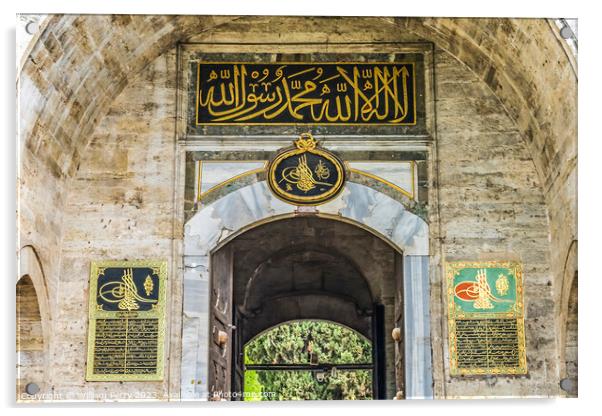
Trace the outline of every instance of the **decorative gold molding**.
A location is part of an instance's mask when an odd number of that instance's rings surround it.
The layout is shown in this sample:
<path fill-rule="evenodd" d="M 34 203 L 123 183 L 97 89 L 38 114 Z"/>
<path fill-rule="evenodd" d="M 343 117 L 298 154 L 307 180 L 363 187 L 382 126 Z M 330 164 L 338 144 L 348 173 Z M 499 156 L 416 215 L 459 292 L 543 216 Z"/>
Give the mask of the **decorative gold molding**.
<path fill-rule="evenodd" d="M 243 177 L 248 176 L 262 172 L 267 169 L 268 161 L 264 160 L 199 160 L 197 163 L 197 197 L 196 201 L 199 202 L 210 193 L 215 191 Z M 202 168 L 203 164 L 214 163 L 254 163 L 262 163 L 264 164 L 262 168 L 258 168 L 243 172 L 217 184 L 210 188 L 205 192 L 201 192 L 202 186 Z"/>
<path fill-rule="evenodd" d="M 382 183 L 387 186 L 401 193 L 412 200 L 416 199 L 415 185 L 416 177 L 415 169 L 416 171 L 415 161 L 390 161 L 368 160 L 352 160 L 350 161 L 345 161 L 345 165 L 349 171 L 360 175 L 368 177 Z M 377 164 L 386 163 L 410 163 L 411 179 L 411 186 L 412 188 L 411 193 L 399 186 L 375 174 L 356 168 L 351 167 L 351 163 L 373 163 Z"/>

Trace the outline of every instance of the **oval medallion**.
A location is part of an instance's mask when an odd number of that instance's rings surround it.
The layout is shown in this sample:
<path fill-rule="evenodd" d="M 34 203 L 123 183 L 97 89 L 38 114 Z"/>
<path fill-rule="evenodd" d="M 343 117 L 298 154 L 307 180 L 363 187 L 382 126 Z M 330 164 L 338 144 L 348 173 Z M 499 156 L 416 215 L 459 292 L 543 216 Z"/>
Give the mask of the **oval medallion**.
<path fill-rule="evenodd" d="M 336 155 L 324 149 L 318 147 L 316 140 L 308 133 L 304 133 L 295 143 L 295 148 L 283 151 L 272 160 L 268 168 L 268 181 L 270 189 L 280 199 L 295 205 L 318 205 L 324 203 L 333 198 L 340 192 L 343 187 L 345 179 L 345 173 L 343 164 Z"/>

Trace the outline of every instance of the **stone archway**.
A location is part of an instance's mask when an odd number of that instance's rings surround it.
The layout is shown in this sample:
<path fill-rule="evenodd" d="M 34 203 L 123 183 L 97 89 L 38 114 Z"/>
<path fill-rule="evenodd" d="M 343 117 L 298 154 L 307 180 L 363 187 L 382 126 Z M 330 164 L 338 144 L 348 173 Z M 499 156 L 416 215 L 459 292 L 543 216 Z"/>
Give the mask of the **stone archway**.
<path fill-rule="evenodd" d="M 27 399 L 37 392 L 44 379 L 44 340 L 42 332 L 42 325 L 36 290 L 29 275 L 23 275 L 16 284 L 16 339 L 17 361 L 17 399 Z M 36 386 L 32 390 L 26 386 Z"/>
<path fill-rule="evenodd" d="M 561 387 L 570 397 L 576 397 L 578 392 L 578 265 L 577 260 L 578 245 L 576 239 L 571 245 L 567 253 L 564 268 L 563 284 L 560 307 L 559 332 L 559 361 L 560 371 Z"/>
<path fill-rule="evenodd" d="M 239 235 L 258 226 L 299 215 L 296 207 L 285 203 L 272 196 L 265 182 L 259 182 L 231 193 L 200 210 L 185 224 L 184 247 L 184 296 L 182 342 L 181 394 L 183 399 L 207 398 L 209 329 L 210 265 L 211 254 Z M 305 215 L 351 223 L 376 236 L 403 255 L 404 274 L 411 274 L 413 279 L 405 279 L 404 298 L 406 322 L 405 333 L 405 356 L 413 363 L 405 367 L 406 397 L 432 397 L 432 373 L 430 337 L 428 260 L 429 238 L 428 225 L 419 217 L 407 211 L 401 203 L 371 188 L 353 183 L 347 183 L 345 189 L 337 198 Z"/>
<path fill-rule="evenodd" d="M 215 341 L 217 332 L 221 331 L 224 343 L 210 341 L 209 364 L 209 389 L 210 393 L 235 392 L 237 397 L 242 397 L 244 367 L 243 346 L 258 333 L 288 321 L 303 320 L 325 320 L 345 325 L 371 340 L 373 347 L 373 397 L 379 399 L 392 398 L 404 389 L 403 336 L 394 341 L 390 335 L 394 327 L 403 329 L 403 278 L 401 254 L 380 238 L 353 224 L 332 219 L 306 215 L 286 218 L 260 225 L 239 234 L 211 254 L 210 266 L 210 339 Z M 329 365 L 322 361 L 319 365 Z"/>
<path fill-rule="evenodd" d="M 70 202 L 66 195 L 78 195 L 86 188 L 85 181 L 69 180 L 77 171 L 82 155 L 94 161 L 87 146 L 92 131 L 105 119 L 108 126 L 118 125 L 104 116 L 122 89 L 133 82 L 155 57 L 173 49 L 179 42 L 192 40 L 204 30 L 215 39 L 219 34 L 218 25 L 253 19 L 238 17 L 112 16 L 71 16 L 55 17 L 33 47 L 19 78 L 21 108 L 20 117 L 23 164 L 19 179 L 21 195 L 33 197 L 22 198 L 20 231 L 22 239 L 39 247 L 46 272 L 50 299 L 59 300 L 60 276 L 86 276 L 81 263 L 74 267 L 70 262 L 79 255 L 79 244 L 72 244 L 75 214 L 81 206 Z M 563 248 L 576 237 L 573 227 L 576 198 L 571 191 L 576 177 L 576 144 L 573 121 L 565 128 L 554 128 L 555 123 L 565 124 L 574 118 L 572 100 L 576 84 L 545 22 L 531 22 L 527 19 L 481 20 L 471 22 L 466 19 L 405 19 L 378 18 L 365 23 L 362 27 L 376 39 L 380 28 L 392 27 L 390 39 L 402 42 L 406 33 L 416 34 L 421 40 L 432 41 L 438 54 L 444 49 L 459 60 L 455 63 L 488 85 L 512 118 L 518 114 L 517 127 L 521 139 L 527 143 L 540 174 L 540 181 L 532 187 L 545 193 L 550 215 L 549 221 L 542 215 L 536 228 L 535 244 L 552 234 L 552 252 L 564 252 Z M 515 210 L 517 221 L 501 232 L 485 227 L 501 239 L 492 245 L 485 239 L 480 240 L 488 250 L 515 248 L 520 252 L 533 252 L 534 243 L 523 247 L 513 235 L 516 229 L 521 234 L 525 217 L 540 217 L 539 203 L 520 201 L 523 195 L 537 195 L 530 191 L 516 194 L 517 198 L 503 201 Z M 174 222 L 175 235 L 162 231 L 173 227 L 161 223 L 162 233 L 143 230 L 152 239 L 161 238 L 167 241 L 163 247 L 171 247 L 171 240 L 179 238 L 181 222 L 178 217 Z M 548 302 L 548 292 L 559 296 L 559 279 L 554 278 L 549 288 L 541 286 L 543 294 L 533 288 L 532 302 L 538 305 Z M 434 265 L 449 254 L 466 254 L 455 242 L 457 233 L 452 232 L 447 236 L 451 246 L 434 255 Z M 194 391 L 197 386 L 202 390 L 203 384 L 191 385 L 189 380 L 202 380 L 202 371 L 188 378 L 169 377 L 169 388 L 183 386 Z M 551 373 L 543 363 L 551 362 L 548 352 L 531 356 L 537 363 L 537 374 L 547 381 Z M 530 282 L 547 280 L 547 259 L 537 251 L 537 273 Z M 216 229 L 218 242 L 238 232 L 238 228 L 229 229 L 218 225 L 206 227 L 210 236 Z M 528 155 L 520 152 L 510 133 L 501 142 L 527 164 L 531 164 Z M 442 348 L 435 353 L 440 371 L 437 380 L 439 387 L 448 384 L 443 369 L 444 353 Z M 358 40 L 350 32 L 337 30 L 328 37 L 328 42 Z M 448 149 L 468 142 L 452 140 L 441 134 L 433 141 Z M 452 177 L 436 177 L 432 178 L 436 191 L 439 186 L 453 188 Z M 451 396 L 463 388 L 462 380 L 450 384 L 450 394 L 441 387 L 440 396 Z M 500 179 L 505 195 L 515 192 L 514 179 Z M 434 153 L 434 161 L 441 160 L 450 165 L 457 159 L 447 160 L 449 153 Z M 454 177 L 474 187 L 474 176 L 461 174 Z M 54 365 L 59 368 L 75 355 L 61 355 Z M 455 213 L 446 197 L 441 204 L 452 218 Z M 121 256 L 124 248 L 102 251 L 104 255 Z M 195 348 L 187 359 L 197 359 L 207 353 Z M 308 33 L 303 39 L 324 41 L 323 35 Z M 282 33 L 282 41 L 299 40 L 294 33 Z M 170 138 L 172 128 L 169 123 L 169 133 L 153 131 L 155 137 Z M 475 207 L 482 200 L 489 201 L 489 195 L 474 197 Z M 196 272 L 190 264 L 186 272 L 194 282 Z M 439 297 L 439 279 L 433 279 L 433 291 Z M 132 185 L 125 180 L 115 182 L 114 188 Z M 528 337 L 539 338 L 540 330 L 532 328 Z M 528 174 L 517 188 L 523 189 L 523 182 L 536 182 Z M 104 206 L 103 200 L 95 195 L 93 206 Z M 253 218 L 241 222 L 243 227 L 253 227 Z M 562 270 L 553 263 L 554 276 L 561 276 Z M 64 303 L 55 302 L 57 308 L 75 301 L 71 297 Z M 438 124 L 438 133 L 446 132 L 446 123 Z M 171 361 L 179 373 L 180 357 Z M 323 26 L 330 28 L 337 22 L 324 20 Z M 228 26 L 224 32 L 236 33 L 237 27 Z M 456 229 L 468 224 L 464 221 L 451 225 Z M 437 233 L 437 242 L 445 241 L 446 235 Z M 442 100 L 437 102 L 438 115 L 444 106 Z M 193 337 L 195 329 L 186 328 L 186 334 Z M 60 351 L 64 344 L 59 342 L 52 348 Z M 551 83 L 558 87 L 553 89 L 540 87 Z M 292 209 L 275 215 L 293 215 Z M 283 18 L 274 17 L 275 23 L 282 25 Z M 119 25 L 117 30 L 106 30 L 112 24 Z M 187 296 L 196 296 L 195 291 L 186 290 Z M 118 231 L 107 234 L 109 242 Z M 84 383 L 69 380 L 68 386 Z M 263 213 L 258 221 L 273 214 Z M 86 339 L 83 330 L 76 337 Z M 71 214 L 55 215 L 68 209 Z M 159 194 L 153 186 L 148 193 Z M 123 100 L 129 100 L 131 95 L 123 94 Z M 193 310 L 191 320 L 198 319 Z M 93 98 L 89 91 L 99 92 Z M 440 170 L 435 162 L 433 172 Z M 179 321 L 175 331 L 179 336 Z M 90 54 L 90 47 L 98 53 Z M 459 135 L 454 131 L 447 136 Z"/>
<path fill-rule="evenodd" d="M 17 396 L 18 400 L 35 400 L 36 396 L 27 394 L 25 388 L 30 382 L 36 385 L 29 391 L 44 394 L 48 384 L 48 353 L 50 341 L 50 329 L 51 321 L 44 273 L 36 252 L 32 246 L 24 246 L 19 253 L 19 278 L 16 283 L 16 312 Z"/>

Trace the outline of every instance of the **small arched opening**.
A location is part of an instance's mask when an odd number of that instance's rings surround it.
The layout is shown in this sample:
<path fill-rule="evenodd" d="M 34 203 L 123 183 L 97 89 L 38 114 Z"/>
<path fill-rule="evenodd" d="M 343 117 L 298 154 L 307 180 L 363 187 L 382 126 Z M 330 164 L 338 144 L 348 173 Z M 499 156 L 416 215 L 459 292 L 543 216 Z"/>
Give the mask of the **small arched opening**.
<path fill-rule="evenodd" d="M 570 397 L 577 397 L 578 393 L 578 284 L 577 271 L 575 271 L 575 275 L 572 282 L 569 294 L 567 314 L 565 324 L 565 332 L 563 350 L 564 348 L 564 376 L 561 381 L 561 388 L 566 391 Z"/>
<path fill-rule="evenodd" d="M 30 275 L 23 275 L 16 284 L 16 340 L 17 362 L 17 392 L 18 400 L 32 398 L 40 389 L 44 379 L 44 342 L 42 321 L 37 293 Z"/>

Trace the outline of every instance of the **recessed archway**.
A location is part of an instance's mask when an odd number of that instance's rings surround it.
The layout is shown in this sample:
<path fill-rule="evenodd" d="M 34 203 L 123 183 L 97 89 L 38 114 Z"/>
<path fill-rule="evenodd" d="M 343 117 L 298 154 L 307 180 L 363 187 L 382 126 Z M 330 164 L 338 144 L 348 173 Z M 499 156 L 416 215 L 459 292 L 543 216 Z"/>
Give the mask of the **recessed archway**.
<path fill-rule="evenodd" d="M 297 207 L 284 203 L 272 196 L 265 182 L 259 182 L 233 192 L 200 210 L 185 226 L 184 247 L 184 301 L 181 388 L 183 398 L 202 398 L 208 395 L 209 348 L 220 339 L 220 331 L 228 335 L 231 326 L 236 326 L 236 320 L 228 315 L 232 310 L 222 296 L 216 297 L 213 304 L 208 298 L 215 295 L 209 283 L 211 274 L 221 267 L 224 276 L 233 272 L 232 250 L 221 250 L 234 241 L 257 229 L 269 230 L 268 226 L 289 219 L 309 217 L 335 224 L 337 228 L 358 230 L 392 252 L 403 255 L 403 260 L 395 263 L 395 267 L 404 269 L 400 274 L 412 274 L 412 279 L 405 279 L 403 314 L 412 317 L 406 321 L 403 352 L 412 359 L 412 365 L 405 366 L 406 397 L 432 397 L 432 372 L 430 336 L 428 261 L 428 225 L 419 217 L 407 211 L 401 203 L 371 188 L 353 183 L 347 183 L 343 192 L 332 201 L 319 207 L 314 213 L 304 215 L 296 213 Z M 373 261 L 361 269 L 374 300 L 395 295 L 395 289 L 390 285 L 383 290 L 374 271 L 370 272 L 370 266 L 380 262 Z M 356 242 L 351 238 L 342 238 L 339 242 L 331 238 L 332 244 L 325 244 L 335 252 L 348 253 Z M 211 304 L 222 312 L 222 328 L 211 328 L 207 317 Z M 283 249 L 277 233 L 271 232 L 269 238 L 264 237 L 259 249 L 269 248 L 272 238 L 278 249 Z M 234 279 L 230 277 L 216 280 L 226 285 L 220 289 L 225 293 L 235 288 L 227 287 Z M 350 263 L 356 265 L 369 258 L 355 255 Z M 388 332 L 392 330 L 395 317 L 388 316 Z M 268 250 L 262 260 L 269 259 L 275 250 Z M 323 245 L 313 237 L 310 242 L 318 246 Z M 287 316 L 286 319 L 298 319 L 303 316 Z M 389 355 L 394 355 L 394 348 L 389 347 Z M 232 357 L 222 352 L 225 361 Z M 390 381 L 395 375 L 389 374 Z M 304 244 L 301 237 L 299 244 Z"/>
<path fill-rule="evenodd" d="M 211 262 L 210 303 L 210 330 L 212 335 L 219 334 L 232 338 L 222 342 L 209 343 L 209 389 L 210 393 L 236 392 L 239 398 L 243 387 L 244 363 L 243 346 L 262 331 L 291 320 L 326 320 L 343 324 L 371 340 L 374 346 L 372 397 L 380 399 L 391 398 L 404 389 L 403 338 L 393 340 L 389 335 L 396 327 L 403 331 L 403 278 L 401 254 L 380 238 L 355 225 L 329 219 L 310 216 L 300 216 L 270 222 L 243 232 L 212 253 Z M 342 343 L 340 339 L 329 339 L 330 344 Z"/>
<path fill-rule="evenodd" d="M 23 275 L 16 284 L 16 340 L 17 362 L 17 395 L 19 399 L 28 398 L 38 392 L 44 380 L 44 369 L 45 365 L 43 332 L 42 321 L 35 287 L 29 275 Z"/>
<path fill-rule="evenodd" d="M 17 363 L 17 400 L 37 400 L 45 394 L 48 387 L 48 359 L 52 320 L 48 300 L 45 275 L 36 251 L 32 246 L 24 246 L 19 253 L 19 278 L 16 283 L 16 341 Z M 29 389 L 25 387 L 30 383 Z"/>

